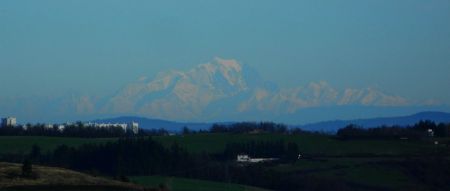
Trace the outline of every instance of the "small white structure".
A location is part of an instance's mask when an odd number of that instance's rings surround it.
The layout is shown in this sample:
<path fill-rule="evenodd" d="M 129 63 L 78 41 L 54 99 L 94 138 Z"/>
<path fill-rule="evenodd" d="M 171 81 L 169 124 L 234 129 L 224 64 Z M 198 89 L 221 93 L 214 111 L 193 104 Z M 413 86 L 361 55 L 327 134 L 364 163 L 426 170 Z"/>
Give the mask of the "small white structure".
<path fill-rule="evenodd" d="M 65 126 L 63 125 L 58 125 L 57 129 L 59 132 L 63 132 L 65 128 Z"/>
<path fill-rule="evenodd" d="M 432 129 L 428 129 L 428 131 L 427 132 L 429 137 L 434 137 L 434 131 Z"/>
<path fill-rule="evenodd" d="M 130 131 L 134 134 L 138 134 L 139 130 L 139 124 L 135 122 L 130 122 L 132 123 L 127 124 L 127 128 L 126 130 L 127 132 Z"/>
<path fill-rule="evenodd" d="M 14 117 L 6 117 L 8 118 L 3 118 L 2 121 L 2 126 L 9 127 L 15 127 L 17 124 L 17 119 Z"/>
<path fill-rule="evenodd" d="M 252 158 L 245 154 L 240 154 L 242 155 L 237 155 L 237 162 L 246 163 L 259 163 L 273 161 L 278 160 L 278 158 Z"/>
<path fill-rule="evenodd" d="M 250 157 L 247 155 L 237 155 L 237 162 L 249 162 L 250 161 Z"/>
<path fill-rule="evenodd" d="M 44 124 L 44 129 L 53 129 L 54 126 L 51 124 L 46 124 L 45 126 Z"/>
<path fill-rule="evenodd" d="M 32 126 L 28 124 L 24 124 L 26 125 L 22 125 L 22 129 L 25 130 L 26 130 Z"/>

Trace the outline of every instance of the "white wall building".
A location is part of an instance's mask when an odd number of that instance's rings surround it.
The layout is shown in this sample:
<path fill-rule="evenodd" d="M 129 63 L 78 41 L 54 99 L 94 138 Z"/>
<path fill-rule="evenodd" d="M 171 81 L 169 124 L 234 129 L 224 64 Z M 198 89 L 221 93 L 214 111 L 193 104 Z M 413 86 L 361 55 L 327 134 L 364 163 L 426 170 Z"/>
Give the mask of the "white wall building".
<path fill-rule="evenodd" d="M 237 162 L 248 163 L 259 163 L 272 161 L 279 160 L 276 158 L 252 158 L 245 154 L 241 154 L 243 155 L 237 155 Z"/>
<path fill-rule="evenodd" d="M 237 162 L 249 162 L 250 161 L 250 157 L 247 155 L 237 155 Z"/>
<path fill-rule="evenodd" d="M 13 117 L 6 117 L 8 118 L 3 118 L 2 121 L 2 126 L 4 126 L 13 127 L 17 125 L 17 119 Z"/>

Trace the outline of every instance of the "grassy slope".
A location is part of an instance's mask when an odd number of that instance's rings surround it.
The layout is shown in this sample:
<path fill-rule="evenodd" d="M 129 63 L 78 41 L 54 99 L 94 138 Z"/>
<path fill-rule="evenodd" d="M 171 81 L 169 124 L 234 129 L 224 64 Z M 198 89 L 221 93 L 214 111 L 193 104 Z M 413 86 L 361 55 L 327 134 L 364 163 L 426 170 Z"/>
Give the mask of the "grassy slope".
<path fill-rule="evenodd" d="M 172 177 L 152 176 L 146 176 L 142 177 L 131 177 L 132 182 L 146 186 L 151 187 L 157 187 L 161 184 L 165 184 L 171 191 L 189 191 L 193 190 L 200 191 L 231 191 L 229 190 L 238 191 L 263 191 L 263 189 L 235 184 L 231 184 L 216 182 L 207 181 L 191 179 L 179 178 Z"/>
<path fill-rule="evenodd" d="M 20 176 L 21 172 L 21 164 L 7 163 L 0 162 L 0 189 L 2 189 L 20 186 L 28 186 L 32 187 L 39 186 L 94 186 L 104 187 L 106 186 L 110 187 L 125 188 L 135 190 L 140 190 L 143 188 L 129 183 L 124 183 L 103 178 L 95 177 L 81 173 L 65 169 L 59 168 L 39 166 L 33 165 L 33 173 L 36 178 L 24 178 Z"/>

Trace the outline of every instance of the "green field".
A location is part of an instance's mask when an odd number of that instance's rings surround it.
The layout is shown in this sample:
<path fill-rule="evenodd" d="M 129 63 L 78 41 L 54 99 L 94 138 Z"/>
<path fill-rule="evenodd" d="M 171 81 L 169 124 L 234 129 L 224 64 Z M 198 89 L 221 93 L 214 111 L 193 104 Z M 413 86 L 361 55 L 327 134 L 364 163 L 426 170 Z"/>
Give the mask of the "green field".
<path fill-rule="evenodd" d="M 344 141 L 336 139 L 330 136 L 317 135 L 313 134 L 292 135 L 278 134 L 215 134 L 200 134 L 172 136 L 164 136 L 152 137 L 157 141 L 165 145 L 169 146 L 175 142 L 184 147 L 190 152 L 196 152 L 219 153 L 223 151 L 227 143 L 253 141 L 273 141 L 282 140 L 286 142 L 294 142 L 298 144 L 302 153 L 314 155 L 337 155 L 360 154 L 389 155 L 412 154 L 419 153 L 425 150 L 435 148 L 435 146 L 427 142 L 416 142 L 396 140 L 358 140 Z M 0 154 L 11 153 L 25 153 L 29 152 L 33 144 L 40 146 L 43 152 L 49 151 L 54 149 L 58 146 L 64 144 L 68 146 L 79 146 L 83 144 L 90 143 L 98 144 L 116 140 L 116 138 L 99 138 L 95 139 L 89 138 L 74 138 L 54 137 L 0 136 Z"/>
<path fill-rule="evenodd" d="M 378 163 L 399 160 L 394 158 L 322 158 L 311 160 L 305 159 L 297 161 L 295 164 L 280 164 L 271 168 L 271 169 L 282 172 L 289 173 L 297 172 L 308 176 L 323 177 L 340 180 L 368 186 L 376 188 L 387 189 L 402 190 L 416 184 L 411 178 L 404 173 L 399 169 L 400 168 Z"/>
<path fill-rule="evenodd" d="M 44 152 L 50 151 L 54 149 L 58 146 L 64 144 L 70 146 L 76 147 L 88 143 L 103 143 L 117 139 L 113 138 L 114 139 L 106 138 L 95 139 L 81 138 L 76 138 L 54 137 L 46 137 L 24 136 L 0 136 L 0 154 L 24 154 L 29 152 L 34 144 L 38 145 L 42 150 Z"/>
<path fill-rule="evenodd" d="M 154 139 L 166 145 L 169 145 L 176 142 L 185 147 L 191 152 L 201 152 L 214 153 L 223 151 L 227 143 L 234 142 L 259 141 L 273 141 L 282 140 L 286 142 L 294 142 L 298 144 L 302 153 L 309 154 L 337 155 L 354 154 L 367 154 L 386 155 L 413 154 L 435 146 L 430 143 L 424 142 L 416 142 L 396 140 L 358 140 L 344 141 L 336 139 L 330 136 L 327 136 L 312 134 L 292 135 L 280 134 L 194 134 L 196 135 L 173 136 L 155 137 Z"/>
<path fill-rule="evenodd" d="M 190 191 L 194 190 L 199 191 L 263 191 L 263 189 L 235 184 L 231 184 L 216 182 L 200 180 L 181 178 L 172 177 L 152 176 L 145 176 L 141 177 L 132 177 L 131 180 L 134 183 L 142 185 L 148 187 L 158 187 L 162 184 L 166 185 L 171 191 Z"/>

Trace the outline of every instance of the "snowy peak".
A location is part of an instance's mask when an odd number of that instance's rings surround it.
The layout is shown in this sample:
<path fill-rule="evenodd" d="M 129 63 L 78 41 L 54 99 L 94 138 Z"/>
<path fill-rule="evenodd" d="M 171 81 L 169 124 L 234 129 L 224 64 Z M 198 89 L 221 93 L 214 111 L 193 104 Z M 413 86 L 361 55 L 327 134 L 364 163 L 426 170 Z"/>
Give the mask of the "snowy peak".
<path fill-rule="evenodd" d="M 351 88 L 339 90 L 324 81 L 314 82 L 301 86 L 290 88 L 279 88 L 275 85 L 269 85 L 261 78 L 257 72 L 233 59 L 224 59 L 216 57 L 207 63 L 199 65 L 187 71 L 172 71 L 160 73 L 152 80 L 142 78 L 126 86 L 110 99 L 102 111 L 120 114 L 137 114 L 148 117 L 175 120 L 210 120 L 212 115 L 221 115 L 225 113 L 241 114 L 250 113 L 267 113 L 271 115 L 279 115 L 292 114 L 306 108 L 329 106 L 344 106 L 349 105 L 372 106 L 404 106 L 412 103 L 403 97 L 390 95 L 374 88 L 358 89 Z"/>
<path fill-rule="evenodd" d="M 404 106 L 409 104 L 408 100 L 402 97 L 398 96 L 388 95 L 376 89 L 372 88 L 361 89 L 363 90 L 353 89 L 347 89 L 344 91 L 342 96 L 338 103 L 338 105 L 343 105 L 358 104 L 366 106 L 374 105 L 377 106 Z"/>
<path fill-rule="evenodd" d="M 104 110 L 108 110 L 123 114 L 138 111 L 138 113 L 147 116 L 171 119 L 175 118 L 177 119 L 188 120 L 193 117 L 201 115 L 204 109 L 212 102 L 239 94 L 248 89 L 242 74 L 242 66 L 235 60 L 228 60 L 219 58 L 215 58 L 212 62 L 199 65 L 188 71 L 172 71 L 158 74 L 154 80 L 148 81 L 145 79 L 130 84 L 124 88 L 116 95 L 112 98 Z"/>
<path fill-rule="evenodd" d="M 246 89 L 246 84 L 243 77 L 242 70 L 242 66 L 235 60 L 227 60 L 220 58 L 216 57 L 212 62 L 204 64 L 198 66 L 194 69 L 189 72 L 192 78 L 200 80 L 200 82 L 208 82 L 209 84 L 220 83 L 220 80 L 223 79 L 226 81 L 229 86 L 235 86 L 241 89 Z"/>

